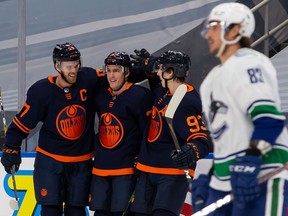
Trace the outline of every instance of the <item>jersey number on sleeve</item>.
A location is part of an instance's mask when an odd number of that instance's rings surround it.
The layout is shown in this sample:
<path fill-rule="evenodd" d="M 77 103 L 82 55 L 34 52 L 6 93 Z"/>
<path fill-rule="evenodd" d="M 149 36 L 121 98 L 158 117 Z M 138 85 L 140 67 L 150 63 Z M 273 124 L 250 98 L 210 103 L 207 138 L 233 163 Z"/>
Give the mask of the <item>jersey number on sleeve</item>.
<path fill-rule="evenodd" d="M 197 121 L 201 119 L 201 116 L 199 114 L 196 118 L 196 116 L 189 116 L 186 121 L 187 121 L 187 124 L 190 128 L 191 126 L 190 131 L 190 132 L 195 133 L 200 131 L 200 129 L 202 130 L 206 130 L 205 126 L 202 126 L 204 125 L 202 121 L 202 119 L 201 121 L 202 125 L 200 125 L 199 126 L 199 121 Z"/>
<path fill-rule="evenodd" d="M 250 77 L 250 81 L 252 84 L 255 83 L 264 82 L 261 69 L 257 68 L 251 68 L 247 70 L 247 72 Z"/>

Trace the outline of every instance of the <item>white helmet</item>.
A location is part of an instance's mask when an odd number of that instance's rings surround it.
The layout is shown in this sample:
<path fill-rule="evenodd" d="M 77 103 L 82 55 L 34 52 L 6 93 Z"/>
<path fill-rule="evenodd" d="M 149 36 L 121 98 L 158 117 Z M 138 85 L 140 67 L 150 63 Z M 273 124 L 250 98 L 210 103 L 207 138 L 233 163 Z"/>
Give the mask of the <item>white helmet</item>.
<path fill-rule="evenodd" d="M 214 21 L 218 21 L 224 23 L 225 28 L 229 27 L 232 24 L 240 24 L 240 29 L 239 34 L 243 37 L 251 37 L 252 33 L 254 32 L 255 26 L 255 19 L 253 14 L 251 10 L 246 6 L 242 4 L 233 2 L 234 3 L 224 3 L 217 6 L 213 8 L 208 17 L 208 22 Z"/>

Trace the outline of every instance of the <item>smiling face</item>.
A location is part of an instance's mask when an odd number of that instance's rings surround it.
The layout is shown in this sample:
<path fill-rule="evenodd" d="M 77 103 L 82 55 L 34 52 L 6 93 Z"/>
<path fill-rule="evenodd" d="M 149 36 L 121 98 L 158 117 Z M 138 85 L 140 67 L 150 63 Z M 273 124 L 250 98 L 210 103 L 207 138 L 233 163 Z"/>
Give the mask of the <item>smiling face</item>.
<path fill-rule="evenodd" d="M 107 79 L 109 83 L 110 87 L 113 91 L 119 91 L 123 86 L 126 81 L 128 74 L 125 74 L 124 71 L 124 67 L 120 65 L 107 65 L 106 68 L 106 73 Z"/>
<path fill-rule="evenodd" d="M 221 37 L 222 27 L 220 23 L 215 21 L 213 21 L 206 25 L 205 28 L 203 35 L 207 41 L 209 46 L 209 49 L 210 53 L 215 54 L 215 56 L 218 52 L 221 46 L 222 42 Z"/>
<path fill-rule="evenodd" d="M 61 75 L 60 82 L 62 85 L 62 87 L 65 87 L 67 84 L 70 85 L 74 84 L 76 81 L 80 66 L 80 62 L 78 61 L 65 61 L 61 62 L 56 62 L 56 69 L 60 74 Z"/>

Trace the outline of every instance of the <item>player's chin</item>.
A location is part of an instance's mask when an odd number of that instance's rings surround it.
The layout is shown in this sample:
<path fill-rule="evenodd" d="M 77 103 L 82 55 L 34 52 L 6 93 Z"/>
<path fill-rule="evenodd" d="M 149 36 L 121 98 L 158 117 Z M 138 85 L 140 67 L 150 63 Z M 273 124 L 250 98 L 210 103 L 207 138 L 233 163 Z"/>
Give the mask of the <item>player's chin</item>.
<path fill-rule="evenodd" d="M 69 78 L 69 83 L 72 84 L 76 83 L 77 79 L 77 77 L 72 77 L 74 78 Z"/>

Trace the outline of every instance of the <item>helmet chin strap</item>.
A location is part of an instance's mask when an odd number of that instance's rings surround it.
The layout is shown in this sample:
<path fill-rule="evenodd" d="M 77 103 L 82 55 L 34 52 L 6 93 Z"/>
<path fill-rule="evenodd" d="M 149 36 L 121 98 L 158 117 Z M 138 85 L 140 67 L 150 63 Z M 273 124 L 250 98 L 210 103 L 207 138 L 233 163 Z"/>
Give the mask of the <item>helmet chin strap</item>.
<path fill-rule="evenodd" d="M 163 76 L 165 71 L 162 72 L 162 77 L 165 81 L 165 88 L 168 88 L 168 81 L 173 79 L 173 77 L 172 77 L 168 79 L 164 78 L 164 76 Z"/>
<path fill-rule="evenodd" d="M 122 89 L 122 88 L 127 81 L 125 78 L 124 80 L 119 88 L 115 90 L 113 89 L 114 92 L 117 92 Z"/>
<path fill-rule="evenodd" d="M 223 27 L 222 25 L 221 37 L 222 43 L 216 55 L 216 57 L 220 58 L 222 55 L 226 47 L 226 45 L 231 45 L 237 43 L 242 37 L 243 36 L 239 34 L 234 40 L 229 41 L 225 39 L 225 35 L 226 31 L 222 29 L 224 28 Z"/>

